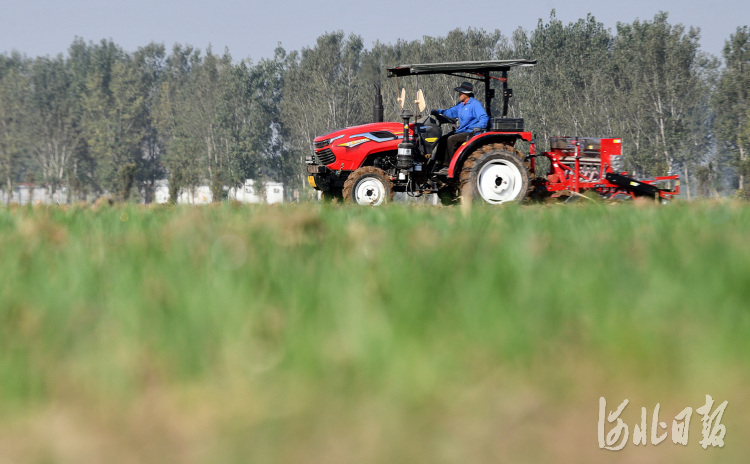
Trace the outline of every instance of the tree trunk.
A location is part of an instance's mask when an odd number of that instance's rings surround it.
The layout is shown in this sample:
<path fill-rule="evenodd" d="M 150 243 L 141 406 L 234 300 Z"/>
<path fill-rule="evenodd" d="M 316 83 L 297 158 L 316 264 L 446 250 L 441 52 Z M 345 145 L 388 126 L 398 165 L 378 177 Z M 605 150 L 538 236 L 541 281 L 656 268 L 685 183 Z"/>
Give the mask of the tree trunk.
<path fill-rule="evenodd" d="M 144 203 L 147 204 L 153 203 L 154 199 L 155 186 L 153 180 L 149 180 L 144 183 Z"/>
<path fill-rule="evenodd" d="M 739 190 L 744 190 L 744 174 L 746 154 L 740 141 L 739 145 L 740 159 L 739 183 Z"/>
<path fill-rule="evenodd" d="M 13 198 L 13 194 L 12 181 L 10 174 L 7 177 L 7 193 L 6 204 L 10 204 Z"/>

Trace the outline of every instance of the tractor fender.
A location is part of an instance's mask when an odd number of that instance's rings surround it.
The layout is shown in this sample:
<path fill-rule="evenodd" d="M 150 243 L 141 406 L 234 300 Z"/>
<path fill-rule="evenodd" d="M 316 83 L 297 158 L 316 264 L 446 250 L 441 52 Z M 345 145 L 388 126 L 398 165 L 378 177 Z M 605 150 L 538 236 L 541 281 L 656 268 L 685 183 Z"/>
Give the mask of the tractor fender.
<path fill-rule="evenodd" d="M 486 132 L 477 135 L 471 138 L 457 149 L 453 157 L 449 166 L 449 178 L 453 179 L 458 177 L 465 160 L 478 148 L 487 144 L 500 143 L 514 145 L 517 140 L 520 139 L 530 142 L 532 141 L 532 136 L 531 132 L 515 132 L 509 133 L 505 132 L 501 133 L 497 132 Z"/>

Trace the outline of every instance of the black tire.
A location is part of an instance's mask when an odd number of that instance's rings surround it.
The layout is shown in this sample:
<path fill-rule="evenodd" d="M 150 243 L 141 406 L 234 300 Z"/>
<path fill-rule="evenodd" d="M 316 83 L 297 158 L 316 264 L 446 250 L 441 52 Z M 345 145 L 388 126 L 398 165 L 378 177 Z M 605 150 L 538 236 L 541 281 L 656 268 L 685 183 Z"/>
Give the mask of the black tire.
<path fill-rule="evenodd" d="M 363 205 L 378 206 L 389 203 L 392 201 L 394 195 L 392 182 L 386 173 L 381 169 L 371 166 L 366 166 L 353 171 L 349 176 L 344 184 L 343 193 L 344 202 L 348 204 L 358 204 Z"/>
<path fill-rule="evenodd" d="M 479 148 L 467 158 L 462 168 L 460 176 L 460 189 L 462 202 L 479 202 L 497 205 L 510 202 L 522 202 L 529 193 L 530 181 L 529 166 L 524 163 L 524 156 L 519 152 L 506 144 L 490 144 Z"/>

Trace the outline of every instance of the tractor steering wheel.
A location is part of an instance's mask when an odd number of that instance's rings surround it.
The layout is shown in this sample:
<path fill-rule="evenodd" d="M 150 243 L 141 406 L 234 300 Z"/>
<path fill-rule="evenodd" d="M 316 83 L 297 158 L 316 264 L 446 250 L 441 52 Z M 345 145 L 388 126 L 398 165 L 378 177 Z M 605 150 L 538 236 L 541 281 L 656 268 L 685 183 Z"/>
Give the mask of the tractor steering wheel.
<path fill-rule="evenodd" d="M 434 116 L 437 120 L 440 125 L 445 124 L 456 124 L 457 120 L 458 119 L 450 118 L 442 114 L 438 113 L 439 114 L 435 114 L 431 115 Z"/>

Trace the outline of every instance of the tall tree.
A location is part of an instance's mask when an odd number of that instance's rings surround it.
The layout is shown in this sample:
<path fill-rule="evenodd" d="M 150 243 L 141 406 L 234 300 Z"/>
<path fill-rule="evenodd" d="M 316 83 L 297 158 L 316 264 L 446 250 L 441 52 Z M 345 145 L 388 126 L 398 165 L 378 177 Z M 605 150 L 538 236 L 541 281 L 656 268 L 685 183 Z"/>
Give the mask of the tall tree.
<path fill-rule="evenodd" d="M 153 201 L 156 182 L 164 177 L 165 172 L 161 160 L 163 149 L 162 141 L 159 137 L 153 114 L 158 100 L 158 93 L 162 82 L 165 78 L 166 60 L 165 49 L 162 44 L 152 43 L 144 47 L 139 48 L 133 56 L 133 64 L 140 79 L 145 93 L 145 113 L 140 125 L 143 133 L 140 155 L 135 160 L 137 167 L 136 181 L 140 184 L 144 193 L 144 200 L 147 204 Z"/>
<path fill-rule="evenodd" d="M 261 176 L 291 185 L 298 177 L 298 171 L 299 167 L 293 150 L 290 146 L 290 130 L 282 116 L 282 106 L 286 75 L 286 51 L 279 45 L 275 51 L 273 59 L 264 59 L 251 68 L 254 84 L 250 90 L 254 94 L 255 110 L 251 112 L 250 124 L 259 128 L 257 136 L 253 139 L 255 144 L 260 145 L 259 149 L 265 156 Z"/>
<path fill-rule="evenodd" d="M 94 162 L 94 179 L 99 189 L 114 192 L 123 175 L 135 172 L 130 166 L 140 157 L 146 119 L 147 88 L 132 58 L 111 42 L 102 41 L 100 45 L 90 45 L 91 62 L 86 78 L 82 101 L 83 114 L 82 125 L 89 152 Z M 127 200 L 129 192 L 122 192 Z"/>
<path fill-rule="evenodd" d="M 687 167 L 696 150 L 690 146 L 691 140 L 689 129 L 702 126 L 695 119 L 702 120 L 705 126 L 705 107 L 703 103 L 708 87 L 702 76 L 713 64 L 699 53 L 699 31 L 693 28 L 686 31 L 684 25 L 669 25 L 667 13 L 658 13 L 652 21 L 636 21 L 631 24 L 618 23 L 618 34 L 615 42 L 614 55 L 617 96 L 616 107 L 623 114 L 618 119 L 621 129 L 632 140 L 634 149 L 629 152 L 628 161 L 632 169 L 641 175 L 676 170 L 680 165 Z"/>
<path fill-rule="evenodd" d="M 722 147 L 729 155 L 725 157 L 736 167 L 738 179 L 738 188 L 744 192 L 746 188 L 746 180 L 750 172 L 750 163 L 747 156 L 750 151 L 750 30 L 747 25 L 737 29 L 726 42 L 723 52 L 725 67 L 722 71 L 712 103 L 716 114 L 714 128 Z"/>
<path fill-rule="evenodd" d="M 15 53 L 10 56 L 0 55 L 0 174 L 2 182 L 2 190 L 6 191 L 7 201 L 11 201 L 14 187 L 14 182 L 20 171 L 24 152 L 23 121 L 26 105 L 24 101 L 24 96 L 27 92 L 28 85 L 25 75 L 26 60 L 20 54 Z"/>
<path fill-rule="evenodd" d="M 170 77 L 161 86 L 158 105 L 155 109 L 155 121 L 166 142 L 165 164 L 170 174 L 170 188 L 175 196 L 182 188 L 192 190 L 203 182 L 207 182 L 213 187 L 214 199 L 218 200 L 224 184 L 230 176 L 228 154 L 240 152 L 235 147 L 237 140 L 229 141 L 226 125 L 230 123 L 235 106 L 242 104 L 232 100 L 234 93 L 226 89 L 236 83 L 230 55 L 218 56 L 209 49 L 203 57 L 198 50 L 176 46 L 167 61 L 167 72 Z"/>
<path fill-rule="evenodd" d="M 50 196 L 62 185 L 70 180 L 68 174 L 71 160 L 81 141 L 81 137 L 75 112 L 75 95 L 72 91 L 72 77 L 62 56 L 54 58 L 37 58 L 31 66 L 30 76 L 29 115 L 26 127 L 28 134 L 27 138 L 35 164 L 48 187 Z"/>
<path fill-rule="evenodd" d="M 169 176 L 170 198 L 175 203 L 181 189 L 185 187 L 191 188 L 199 184 L 201 176 L 200 161 L 201 145 L 200 134 L 194 131 L 189 117 L 191 98 L 189 85 L 193 69 L 201 63 L 200 51 L 179 44 L 174 46 L 172 52 L 166 59 L 165 79 L 160 84 L 156 104 L 153 110 L 154 121 L 165 149 L 162 159 Z"/>

